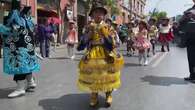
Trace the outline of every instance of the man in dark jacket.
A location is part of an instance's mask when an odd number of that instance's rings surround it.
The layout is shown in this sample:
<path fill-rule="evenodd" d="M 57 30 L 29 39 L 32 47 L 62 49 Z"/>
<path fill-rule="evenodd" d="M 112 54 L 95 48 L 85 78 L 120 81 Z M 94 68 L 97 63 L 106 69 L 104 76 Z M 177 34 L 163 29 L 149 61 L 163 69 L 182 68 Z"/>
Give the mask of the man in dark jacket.
<path fill-rule="evenodd" d="M 50 38 L 51 32 L 50 33 L 51 29 L 49 24 L 48 24 L 46 19 L 43 19 L 41 23 L 39 23 L 38 28 L 38 33 L 40 45 L 40 51 L 41 55 L 43 58 L 48 57 L 49 57 L 50 49 L 50 40 L 51 36 Z"/>
<path fill-rule="evenodd" d="M 185 44 L 187 48 L 187 53 L 189 65 L 190 75 L 189 77 L 185 78 L 183 78 L 187 81 L 195 82 L 195 29 L 194 31 L 195 25 L 195 0 L 193 0 L 194 4 L 194 6 L 186 11 L 185 10 L 184 15 L 180 22 L 180 27 L 181 31 L 186 35 L 184 37 L 186 42 Z"/>

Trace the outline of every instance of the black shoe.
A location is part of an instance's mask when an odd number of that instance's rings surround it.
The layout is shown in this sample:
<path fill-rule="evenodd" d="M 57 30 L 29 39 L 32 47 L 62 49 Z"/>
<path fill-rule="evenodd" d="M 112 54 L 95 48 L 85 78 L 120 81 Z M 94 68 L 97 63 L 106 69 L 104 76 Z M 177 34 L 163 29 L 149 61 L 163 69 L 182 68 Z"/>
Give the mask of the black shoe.
<path fill-rule="evenodd" d="M 195 78 L 189 77 L 184 78 L 185 81 L 194 81 L 195 83 Z"/>
<path fill-rule="evenodd" d="M 165 49 L 163 48 L 162 47 L 161 52 L 165 52 Z"/>
<path fill-rule="evenodd" d="M 156 55 L 155 51 L 154 53 L 153 51 L 153 55 Z"/>

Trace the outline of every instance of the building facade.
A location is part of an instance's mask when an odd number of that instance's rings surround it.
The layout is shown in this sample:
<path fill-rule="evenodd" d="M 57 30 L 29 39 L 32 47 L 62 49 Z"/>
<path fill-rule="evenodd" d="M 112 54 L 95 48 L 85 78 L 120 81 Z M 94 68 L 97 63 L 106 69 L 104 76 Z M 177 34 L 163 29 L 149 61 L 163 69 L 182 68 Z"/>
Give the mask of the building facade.
<path fill-rule="evenodd" d="M 0 3 L 0 23 L 3 23 L 3 18 L 6 16 L 8 16 L 8 14 L 11 9 L 11 1 L 13 0 L 1 0 Z M 22 7 L 27 6 L 31 6 L 32 10 L 32 16 L 34 21 L 36 22 L 37 17 L 36 14 L 37 16 L 36 5 L 36 0 L 21 0 L 21 5 Z"/>
<path fill-rule="evenodd" d="M 136 18 L 143 18 L 144 16 L 144 12 L 146 4 L 146 0 L 129 0 L 131 15 L 131 17 Z"/>
<path fill-rule="evenodd" d="M 127 23 L 132 20 L 138 19 L 142 19 L 144 16 L 144 12 L 146 4 L 146 0 L 117 0 L 117 5 L 119 9 L 121 12 L 121 14 L 117 16 L 115 16 L 115 19 L 118 24 Z"/>

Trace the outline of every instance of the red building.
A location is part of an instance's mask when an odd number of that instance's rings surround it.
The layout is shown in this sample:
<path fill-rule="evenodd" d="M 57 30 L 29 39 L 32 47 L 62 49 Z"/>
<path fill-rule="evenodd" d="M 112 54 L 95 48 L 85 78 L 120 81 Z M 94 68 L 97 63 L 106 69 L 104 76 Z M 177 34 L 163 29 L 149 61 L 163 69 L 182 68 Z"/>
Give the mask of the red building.
<path fill-rule="evenodd" d="M 36 15 L 36 0 L 21 0 L 21 5 L 24 6 L 31 6 L 32 12 L 32 16 L 35 17 Z"/>

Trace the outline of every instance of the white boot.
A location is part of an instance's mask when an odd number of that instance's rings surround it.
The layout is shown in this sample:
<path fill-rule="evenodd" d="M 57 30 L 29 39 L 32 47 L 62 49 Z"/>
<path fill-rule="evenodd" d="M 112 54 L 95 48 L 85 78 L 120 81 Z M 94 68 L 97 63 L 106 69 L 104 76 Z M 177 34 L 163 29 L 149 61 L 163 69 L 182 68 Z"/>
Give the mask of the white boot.
<path fill-rule="evenodd" d="M 32 89 L 36 88 L 37 84 L 36 86 L 35 79 L 31 73 L 30 75 L 28 75 L 26 76 L 27 84 L 27 88 L 25 89 L 29 90 L 27 89 Z"/>
<path fill-rule="evenodd" d="M 148 60 L 145 60 L 144 65 L 145 66 L 149 65 L 148 64 Z"/>
<path fill-rule="evenodd" d="M 75 55 L 73 55 L 72 57 L 71 55 L 71 60 L 74 60 L 75 59 Z"/>
<path fill-rule="evenodd" d="M 16 90 L 9 94 L 8 97 L 9 98 L 13 98 L 25 95 L 25 94 L 26 80 L 20 80 L 22 81 L 17 81 L 17 86 Z"/>

